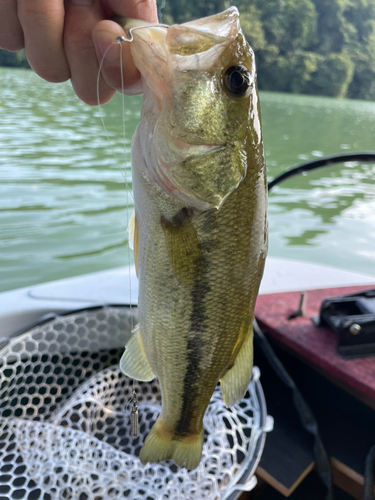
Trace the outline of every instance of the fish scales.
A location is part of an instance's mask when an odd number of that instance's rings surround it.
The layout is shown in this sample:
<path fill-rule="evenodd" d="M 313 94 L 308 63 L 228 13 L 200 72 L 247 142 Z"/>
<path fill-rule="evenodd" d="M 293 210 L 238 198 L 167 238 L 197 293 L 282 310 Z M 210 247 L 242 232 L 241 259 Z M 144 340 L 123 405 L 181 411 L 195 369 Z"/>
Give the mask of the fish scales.
<path fill-rule="evenodd" d="M 243 397 L 250 379 L 252 362 L 252 320 L 267 249 L 266 186 L 264 158 L 259 118 L 254 57 L 240 30 L 237 9 L 232 8 L 219 15 L 163 30 L 151 28 L 134 31 L 131 54 L 144 79 L 144 105 L 132 145 L 132 161 L 137 243 L 135 247 L 139 281 L 139 325 L 134 336 L 127 345 L 120 365 L 125 374 L 141 380 L 159 379 L 162 396 L 162 410 L 141 451 L 140 458 L 144 463 L 172 458 L 178 465 L 194 469 L 200 462 L 203 440 L 203 417 L 216 384 L 220 379 L 225 403 L 230 406 Z"/>

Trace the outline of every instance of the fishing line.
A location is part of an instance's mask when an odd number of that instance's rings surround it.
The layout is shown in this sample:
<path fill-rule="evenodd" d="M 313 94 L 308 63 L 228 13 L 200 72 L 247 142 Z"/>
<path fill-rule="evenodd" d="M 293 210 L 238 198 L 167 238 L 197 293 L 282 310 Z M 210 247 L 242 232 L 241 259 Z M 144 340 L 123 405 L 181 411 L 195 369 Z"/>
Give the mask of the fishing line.
<path fill-rule="evenodd" d="M 105 124 L 104 118 L 100 101 L 100 77 L 105 59 L 108 52 L 113 46 L 119 44 L 120 46 L 120 55 L 119 60 L 120 68 L 121 86 L 122 100 L 121 98 L 122 106 L 122 136 L 124 152 L 124 167 L 126 171 L 127 160 L 126 137 L 125 114 L 124 78 L 122 60 L 122 42 L 126 40 L 124 37 L 118 37 L 106 50 L 104 53 L 100 63 L 97 79 L 97 97 L 99 113 L 103 127 L 113 155 L 125 182 L 126 196 L 126 207 L 129 208 L 129 193 L 134 200 L 133 195 L 131 190 L 131 186 L 126 177 L 124 169 L 122 168 L 114 147 Z M 128 277 L 129 281 L 129 302 L 130 310 L 132 307 L 132 292 L 131 269 L 129 264 L 129 273 Z M 128 263 L 130 264 L 131 259 L 129 241 L 128 242 Z M 131 315 L 132 330 L 134 327 L 134 320 Z M 127 227 L 129 224 L 130 216 L 127 217 Z"/>
<path fill-rule="evenodd" d="M 99 67 L 97 78 L 97 98 L 99 114 L 102 124 L 104 130 L 108 141 L 110 145 L 112 153 L 114 157 L 118 167 L 122 174 L 125 182 L 127 185 L 127 181 L 124 173 L 122 169 L 114 148 L 114 145 L 111 140 L 107 129 L 105 123 L 102 111 L 102 107 L 100 101 L 100 77 L 102 70 L 103 65 L 107 54 L 111 47 L 118 44 L 121 46 L 121 41 L 117 40 L 108 47 L 104 53 L 101 61 Z M 120 65 L 122 68 L 121 61 L 120 61 Z"/>
<path fill-rule="evenodd" d="M 125 103 L 124 90 L 124 77 L 122 59 L 123 52 L 122 43 L 133 41 L 133 31 L 146 28 L 168 28 L 170 26 L 158 23 L 153 25 L 136 26 L 125 30 L 128 39 L 123 36 L 118 36 L 115 42 L 114 42 L 108 47 L 104 53 L 99 66 L 97 81 L 97 96 L 99 115 L 101 119 L 103 128 L 105 132 L 107 139 L 118 167 L 122 174 L 125 182 L 126 190 L 126 206 L 129 207 L 129 191 L 134 203 L 134 208 L 136 205 L 130 183 L 126 180 L 125 172 L 122 168 L 116 153 L 105 124 L 100 101 L 100 77 L 106 56 L 111 47 L 117 44 L 120 44 L 120 55 L 119 59 L 120 65 L 121 89 L 122 97 L 122 129 L 124 153 L 124 166 L 126 171 L 127 160 L 126 137 Z M 132 307 L 132 290 L 131 269 L 129 265 L 129 302 L 130 310 Z M 128 262 L 130 263 L 130 250 L 129 237 L 128 240 Z M 162 4 L 160 8 L 163 8 L 165 4 L 165 0 L 163 0 Z M 129 229 L 129 223 L 130 219 L 128 216 L 127 225 Z M 134 321 L 132 316 L 132 327 L 134 329 Z"/>
<path fill-rule="evenodd" d="M 166 0 L 162 0 L 157 10 L 158 14 L 158 19 L 161 24 L 162 21 L 162 11 L 165 7 L 166 3 Z"/>
<path fill-rule="evenodd" d="M 126 137 L 125 112 L 124 79 L 122 59 L 123 48 L 122 47 L 123 37 L 118 37 L 117 41 L 120 45 L 120 64 L 121 86 L 122 100 L 121 98 L 122 106 L 122 128 L 123 136 L 124 158 L 125 169 L 126 168 L 127 162 Z M 128 265 L 129 275 L 128 274 L 129 282 L 129 301 L 130 313 L 132 306 L 132 291 L 131 274 L 131 270 L 130 265 Z M 129 185 L 126 181 L 126 204 L 129 208 Z M 128 240 L 127 250 L 128 254 L 128 264 L 130 264 L 131 259 L 129 237 Z M 134 328 L 134 320 L 132 314 L 131 317 L 132 331 Z M 127 225 L 129 228 L 130 217 L 128 217 L 127 221 Z M 131 193 L 133 200 L 135 199 Z"/>

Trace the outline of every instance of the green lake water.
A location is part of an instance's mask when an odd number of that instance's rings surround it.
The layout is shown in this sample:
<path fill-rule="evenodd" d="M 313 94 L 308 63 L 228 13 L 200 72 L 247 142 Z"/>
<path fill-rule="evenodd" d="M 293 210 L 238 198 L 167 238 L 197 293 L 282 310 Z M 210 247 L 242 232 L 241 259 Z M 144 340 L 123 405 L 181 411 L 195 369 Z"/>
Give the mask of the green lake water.
<path fill-rule="evenodd" d="M 126 183 L 132 179 L 129 164 L 131 138 L 139 117 L 141 97 L 122 98 L 118 96 L 101 110 L 111 143 L 105 134 L 98 109 L 87 106 L 77 99 L 68 83 L 55 85 L 44 82 L 30 71 L 0 68 L 0 291 L 128 264 L 133 261 L 127 242 L 127 221 L 132 211 L 132 197 Z M 375 275 L 375 164 L 345 163 L 294 178 L 276 187 L 270 196 L 269 205 L 270 239 L 269 255 L 320 263 Z M 267 165 L 269 178 L 302 161 L 340 152 L 375 150 L 375 103 L 263 92 L 260 96 Z M 123 132 L 123 105 L 125 120 L 125 139 Z"/>

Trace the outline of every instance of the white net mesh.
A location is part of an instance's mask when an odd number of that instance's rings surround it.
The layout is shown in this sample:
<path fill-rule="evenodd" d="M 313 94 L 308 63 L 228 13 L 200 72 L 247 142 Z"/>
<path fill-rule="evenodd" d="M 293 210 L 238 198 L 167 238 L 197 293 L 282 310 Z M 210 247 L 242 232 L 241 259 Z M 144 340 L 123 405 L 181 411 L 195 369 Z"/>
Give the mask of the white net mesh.
<path fill-rule="evenodd" d="M 0 388 L 1 415 L 0 424 L 0 499 L 51 500 L 55 499 L 100 500 L 116 498 L 156 500 L 179 499 L 224 499 L 235 495 L 234 491 L 253 474 L 263 446 L 266 417 L 263 395 L 257 377 L 250 383 L 247 394 L 241 403 L 230 409 L 224 407 L 219 386 L 215 390 L 204 419 L 205 437 L 202 460 L 198 468 L 192 471 L 176 467 L 170 460 L 159 464 L 142 465 L 137 457 L 143 442 L 161 409 L 160 393 L 157 381 L 141 383 L 128 379 L 118 369 L 119 360 L 134 323 L 135 310 L 124 307 L 106 307 L 78 312 L 49 320 L 8 341 L 1 351 Z M 137 391 L 139 411 L 139 437 L 131 438 L 129 402 L 133 388 Z"/>

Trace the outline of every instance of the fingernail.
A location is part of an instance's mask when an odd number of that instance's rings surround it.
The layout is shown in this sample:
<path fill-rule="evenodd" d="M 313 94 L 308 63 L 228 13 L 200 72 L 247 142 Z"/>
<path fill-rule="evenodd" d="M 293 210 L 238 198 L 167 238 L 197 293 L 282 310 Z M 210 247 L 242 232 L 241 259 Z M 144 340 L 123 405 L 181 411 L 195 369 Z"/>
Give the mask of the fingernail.
<path fill-rule="evenodd" d="M 99 53 L 100 57 L 105 57 L 105 60 L 109 62 L 114 62 L 119 61 L 119 48 L 116 37 L 112 34 L 106 31 L 95 31 L 93 37 L 95 47 Z M 115 45 L 111 47 L 114 43 Z"/>

